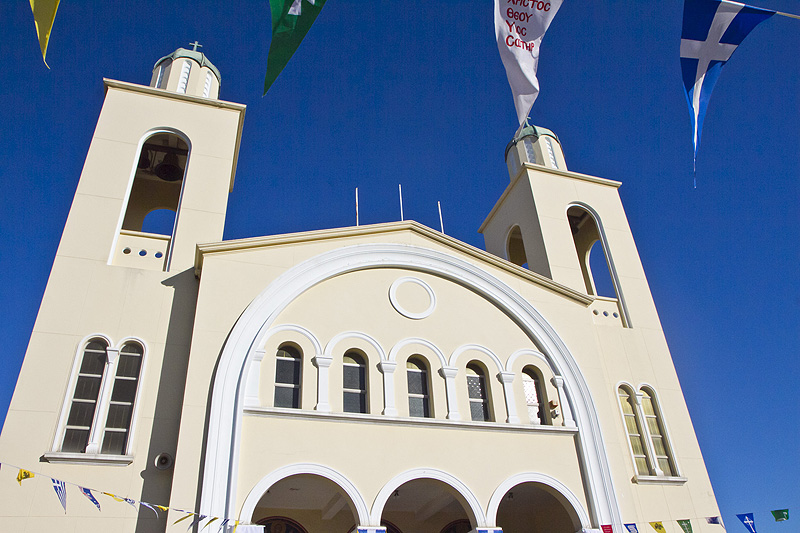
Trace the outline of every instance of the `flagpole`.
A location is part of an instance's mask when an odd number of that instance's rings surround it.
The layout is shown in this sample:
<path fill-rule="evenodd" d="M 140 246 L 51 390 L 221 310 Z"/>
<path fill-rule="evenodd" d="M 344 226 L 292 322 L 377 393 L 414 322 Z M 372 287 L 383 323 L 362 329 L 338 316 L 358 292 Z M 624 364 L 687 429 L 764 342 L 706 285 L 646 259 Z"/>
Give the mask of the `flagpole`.
<path fill-rule="evenodd" d="M 791 18 L 800 20 L 800 15 L 797 15 L 783 12 L 777 11 L 776 10 L 776 14 L 779 15 Z"/>
<path fill-rule="evenodd" d="M 441 206 L 441 202 L 437 200 L 439 216 L 441 232 L 442 233 L 444 234 L 443 222 Z"/>
<path fill-rule="evenodd" d="M 359 226 L 359 202 L 358 193 L 358 189 L 356 186 L 355 191 L 355 202 L 356 222 L 356 226 Z"/>
<path fill-rule="evenodd" d="M 398 184 L 399 195 L 400 205 L 400 211 L 401 221 L 404 221 L 403 206 L 402 192 L 402 188 L 401 184 Z"/>

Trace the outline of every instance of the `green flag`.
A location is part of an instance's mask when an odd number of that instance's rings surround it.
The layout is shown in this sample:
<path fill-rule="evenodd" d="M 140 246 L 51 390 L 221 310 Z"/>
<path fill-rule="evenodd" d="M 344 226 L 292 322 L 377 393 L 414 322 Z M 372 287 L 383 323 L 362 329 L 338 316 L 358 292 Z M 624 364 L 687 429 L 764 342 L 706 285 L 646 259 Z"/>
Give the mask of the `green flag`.
<path fill-rule="evenodd" d="M 296 51 L 327 0 L 270 0 L 270 4 L 272 20 L 272 38 L 268 58 L 264 90 L 265 94 Z"/>
<path fill-rule="evenodd" d="M 785 509 L 781 510 L 775 510 L 771 511 L 772 514 L 776 522 L 779 521 L 785 521 L 789 519 L 789 516 L 788 509 Z"/>
<path fill-rule="evenodd" d="M 684 533 L 693 533 L 691 523 L 689 519 L 685 519 L 687 520 L 677 520 L 678 523 Z"/>

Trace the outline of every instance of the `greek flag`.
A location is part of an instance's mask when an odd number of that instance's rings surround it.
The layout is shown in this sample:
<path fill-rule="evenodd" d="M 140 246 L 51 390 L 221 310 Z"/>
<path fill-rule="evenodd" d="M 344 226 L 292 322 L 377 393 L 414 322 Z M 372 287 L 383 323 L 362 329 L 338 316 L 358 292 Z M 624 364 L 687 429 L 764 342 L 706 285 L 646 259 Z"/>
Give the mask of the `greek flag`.
<path fill-rule="evenodd" d="M 63 481 L 51 478 L 52 484 L 53 482 L 53 487 L 66 514 L 67 511 L 66 498 L 66 491 L 65 482 Z"/>
<path fill-rule="evenodd" d="M 95 497 L 93 495 L 90 489 L 82 487 L 79 487 L 81 493 L 95 505 L 98 511 L 101 511 L 101 507 L 99 503 Z"/>
<path fill-rule="evenodd" d="M 695 165 L 702 127 L 711 93 L 723 66 L 748 34 L 761 22 L 772 16 L 776 12 L 725 0 L 685 0 L 680 54 L 683 80 L 692 120 Z"/>

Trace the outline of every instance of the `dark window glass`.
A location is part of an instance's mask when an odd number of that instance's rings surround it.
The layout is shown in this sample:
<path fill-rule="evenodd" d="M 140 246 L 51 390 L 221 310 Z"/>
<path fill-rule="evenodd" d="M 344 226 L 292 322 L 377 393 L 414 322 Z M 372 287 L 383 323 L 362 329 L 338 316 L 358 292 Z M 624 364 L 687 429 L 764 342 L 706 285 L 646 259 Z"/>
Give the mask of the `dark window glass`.
<path fill-rule="evenodd" d="M 274 407 L 290 408 L 299 408 L 300 402 L 300 389 L 292 387 L 276 387 L 275 390 Z"/>
<path fill-rule="evenodd" d="M 88 443 L 89 435 L 90 434 L 89 430 L 77 429 L 66 429 L 62 450 L 64 452 L 83 453 Z"/>
<path fill-rule="evenodd" d="M 101 381 L 101 376 L 79 376 L 76 385 L 74 397 L 76 399 L 80 399 L 96 401 L 98 397 Z"/>
<path fill-rule="evenodd" d="M 101 449 L 101 453 L 104 454 L 123 455 L 124 453 L 127 442 L 127 432 L 116 432 L 106 431 Z"/>
<path fill-rule="evenodd" d="M 300 381 L 300 359 L 288 359 L 278 358 L 276 362 L 276 383 L 299 385 Z"/>
<path fill-rule="evenodd" d="M 409 397 L 409 412 L 410 416 L 415 417 L 429 417 L 429 410 L 428 399 L 423 397 Z"/>
<path fill-rule="evenodd" d="M 80 402 L 74 401 L 71 406 L 70 412 L 68 416 L 67 425 L 72 426 L 80 426 L 85 428 L 89 428 L 92 426 L 96 403 L 94 402 Z"/>
<path fill-rule="evenodd" d="M 366 413 L 366 393 L 350 392 L 345 391 L 343 394 L 343 408 L 344 412 L 357 413 Z"/>
<path fill-rule="evenodd" d="M 361 390 L 365 389 L 366 381 L 365 368 L 362 366 L 355 366 L 345 365 L 343 371 L 344 378 L 343 383 L 345 389 L 357 389 Z"/>

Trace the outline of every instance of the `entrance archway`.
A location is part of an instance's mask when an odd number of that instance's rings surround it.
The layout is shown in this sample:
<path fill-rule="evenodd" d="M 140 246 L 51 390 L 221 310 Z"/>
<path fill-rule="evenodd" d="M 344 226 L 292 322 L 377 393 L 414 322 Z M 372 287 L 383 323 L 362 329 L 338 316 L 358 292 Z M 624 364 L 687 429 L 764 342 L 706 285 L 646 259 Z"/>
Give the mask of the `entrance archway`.
<path fill-rule="evenodd" d="M 581 530 L 582 526 L 580 518 L 568 500 L 559 492 L 546 484 L 535 482 L 523 482 L 512 487 L 500 498 L 496 519 L 496 525 L 502 529 L 504 533 L 573 533 Z"/>
<path fill-rule="evenodd" d="M 331 479 L 316 474 L 296 474 L 284 478 L 271 485 L 258 500 L 252 513 L 252 522 L 266 526 L 266 532 L 301 533 L 323 531 L 345 531 L 358 519 L 355 508 L 346 491 Z"/>
<path fill-rule="evenodd" d="M 384 505 L 381 520 L 393 523 L 401 533 L 440 533 L 449 523 L 466 521 L 471 522 L 475 528 L 474 519 L 470 521 L 469 505 L 461 494 L 454 488 L 442 481 L 428 478 L 410 480 L 394 490 Z"/>

